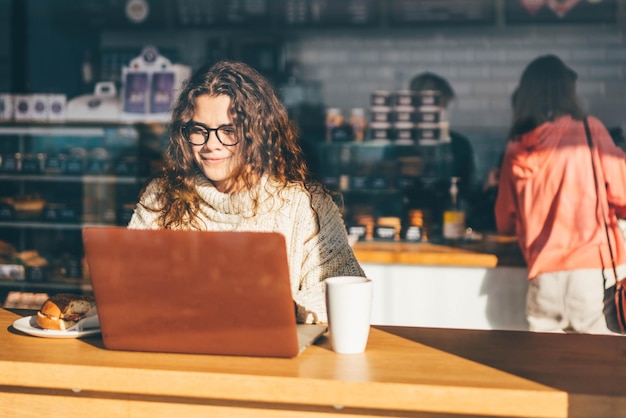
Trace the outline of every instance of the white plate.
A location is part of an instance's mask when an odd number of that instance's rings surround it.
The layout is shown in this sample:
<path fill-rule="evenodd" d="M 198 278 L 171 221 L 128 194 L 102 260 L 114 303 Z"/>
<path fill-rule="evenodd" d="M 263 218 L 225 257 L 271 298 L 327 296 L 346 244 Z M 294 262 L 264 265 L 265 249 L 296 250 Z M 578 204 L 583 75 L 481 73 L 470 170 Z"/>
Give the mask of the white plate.
<path fill-rule="evenodd" d="M 75 338 L 79 338 L 99 333 L 101 332 L 100 328 L 93 328 L 78 330 L 67 330 L 63 331 L 59 330 L 49 330 L 39 327 L 36 322 L 35 316 L 30 316 L 26 317 L 23 317 L 17 320 L 13 323 L 13 327 L 19 331 L 33 336 L 51 338 L 58 338 L 56 339 L 65 338 L 70 339 Z"/>

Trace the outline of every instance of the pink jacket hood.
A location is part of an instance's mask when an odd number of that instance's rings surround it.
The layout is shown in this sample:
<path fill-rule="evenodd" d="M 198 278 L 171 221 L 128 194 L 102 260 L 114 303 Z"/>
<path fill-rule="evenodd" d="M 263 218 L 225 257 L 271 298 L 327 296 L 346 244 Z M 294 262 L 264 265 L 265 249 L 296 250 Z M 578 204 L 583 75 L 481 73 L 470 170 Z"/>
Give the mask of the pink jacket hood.
<path fill-rule="evenodd" d="M 513 159 L 512 164 L 514 177 L 523 179 L 533 177 L 545 163 L 551 160 L 554 152 L 557 152 L 557 147 L 564 135 L 568 134 L 571 124 L 574 122 L 571 117 L 567 116 L 555 122 L 547 122 L 528 133 L 521 136 L 518 141 L 512 141 L 509 145 L 513 154 Z"/>

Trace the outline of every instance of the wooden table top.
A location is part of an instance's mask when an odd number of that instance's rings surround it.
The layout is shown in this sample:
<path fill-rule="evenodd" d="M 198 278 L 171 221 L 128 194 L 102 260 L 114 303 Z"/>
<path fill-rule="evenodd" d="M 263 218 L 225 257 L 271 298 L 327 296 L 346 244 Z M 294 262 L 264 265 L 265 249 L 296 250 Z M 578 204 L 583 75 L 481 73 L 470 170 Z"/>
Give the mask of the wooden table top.
<path fill-rule="evenodd" d="M 241 416 L 316 417 L 338 413 L 356 416 L 451 416 L 603 417 L 623 416 L 626 404 L 626 339 L 619 336 L 599 336 L 564 334 L 545 334 L 525 332 L 393 327 L 372 327 L 366 353 L 340 356 L 332 351 L 325 336 L 297 358 L 285 359 L 112 351 L 104 348 L 100 336 L 77 339 L 50 339 L 27 336 L 10 326 L 20 315 L 0 308 L 0 416 L 37 416 L 55 405 L 55 411 L 70 417 L 72 405 L 80 404 L 83 411 L 89 409 L 90 418 L 110 416 L 182 416 L 206 416 L 206 408 L 215 408 L 213 416 L 232 416 L 232 408 L 238 408 Z M 230 409 L 222 415 L 216 412 Z"/>
<path fill-rule="evenodd" d="M 359 262 L 364 263 L 404 264 L 419 265 L 466 267 L 484 267 L 490 268 L 498 266 L 498 256 L 490 253 L 449 246 L 430 243 L 400 242 L 364 241 L 353 244 L 353 249 Z"/>

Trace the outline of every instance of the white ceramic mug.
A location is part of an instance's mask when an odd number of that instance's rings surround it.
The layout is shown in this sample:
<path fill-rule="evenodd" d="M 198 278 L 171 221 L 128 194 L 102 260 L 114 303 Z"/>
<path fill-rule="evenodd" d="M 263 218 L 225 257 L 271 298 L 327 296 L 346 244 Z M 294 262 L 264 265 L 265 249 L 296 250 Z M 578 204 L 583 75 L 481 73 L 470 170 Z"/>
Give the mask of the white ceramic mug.
<path fill-rule="evenodd" d="M 360 353 L 365 350 L 369 334 L 371 317 L 371 310 L 373 291 L 373 283 L 369 278 L 354 276 L 338 276 L 325 279 L 326 302 L 329 325 L 329 337 L 333 350 L 338 353 L 347 354 Z"/>

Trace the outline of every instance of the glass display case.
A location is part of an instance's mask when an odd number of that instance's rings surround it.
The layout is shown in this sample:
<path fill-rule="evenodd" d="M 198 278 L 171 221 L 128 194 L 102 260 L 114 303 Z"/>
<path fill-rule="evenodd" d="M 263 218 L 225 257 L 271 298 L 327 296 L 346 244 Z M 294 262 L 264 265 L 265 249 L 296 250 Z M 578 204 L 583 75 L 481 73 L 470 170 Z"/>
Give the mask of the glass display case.
<path fill-rule="evenodd" d="M 57 293 L 65 291 L 86 293 L 90 291 L 88 272 L 84 263 L 81 232 L 85 225 L 126 225 L 130 219 L 142 182 L 148 171 L 139 155 L 139 131 L 134 125 L 48 125 L 8 124 L 0 126 L 0 302 L 10 290 Z"/>

